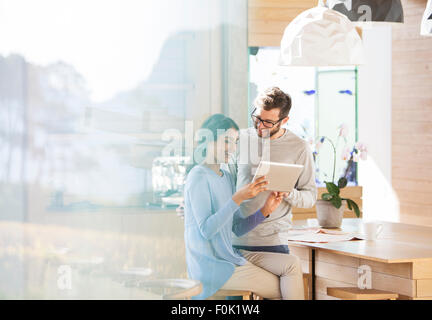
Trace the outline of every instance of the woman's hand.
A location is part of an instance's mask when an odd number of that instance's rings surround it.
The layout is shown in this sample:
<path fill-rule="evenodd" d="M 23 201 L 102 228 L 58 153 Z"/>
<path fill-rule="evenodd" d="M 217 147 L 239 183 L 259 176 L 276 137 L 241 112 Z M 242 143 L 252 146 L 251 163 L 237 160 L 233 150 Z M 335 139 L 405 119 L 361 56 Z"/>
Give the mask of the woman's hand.
<path fill-rule="evenodd" d="M 289 194 L 282 192 L 272 192 L 268 197 L 261 211 L 265 217 L 269 216 L 280 204 L 282 202 L 283 198 L 287 196 Z"/>
<path fill-rule="evenodd" d="M 232 198 L 234 202 L 235 202 L 239 205 L 244 201 L 246 200 L 254 197 L 261 192 L 267 190 L 266 186 L 269 182 L 265 180 L 265 176 L 263 176 L 248 184 L 247 184 L 240 189 L 234 194 Z"/>

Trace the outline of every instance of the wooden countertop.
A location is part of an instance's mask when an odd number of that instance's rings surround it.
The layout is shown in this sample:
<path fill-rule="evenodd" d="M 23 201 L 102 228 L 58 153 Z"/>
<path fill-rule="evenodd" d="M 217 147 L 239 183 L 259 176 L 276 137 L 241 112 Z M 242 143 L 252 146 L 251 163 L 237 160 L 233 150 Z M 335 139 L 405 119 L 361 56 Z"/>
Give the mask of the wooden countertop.
<path fill-rule="evenodd" d="M 383 226 L 383 230 L 376 241 L 361 240 L 327 243 L 319 243 L 289 242 L 289 245 L 304 246 L 322 249 L 344 255 L 382 262 L 389 263 L 402 263 L 419 261 L 424 260 L 432 260 L 432 227 L 405 224 L 380 221 L 375 221 L 372 223 L 381 223 Z M 342 223 L 341 230 L 349 232 L 358 232 L 360 226 L 363 222 L 362 219 L 349 219 L 345 218 Z M 303 226 L 308 226 L 308 220 L 298 220 L 294 222 L 294 226 L 298 227 Z"/>

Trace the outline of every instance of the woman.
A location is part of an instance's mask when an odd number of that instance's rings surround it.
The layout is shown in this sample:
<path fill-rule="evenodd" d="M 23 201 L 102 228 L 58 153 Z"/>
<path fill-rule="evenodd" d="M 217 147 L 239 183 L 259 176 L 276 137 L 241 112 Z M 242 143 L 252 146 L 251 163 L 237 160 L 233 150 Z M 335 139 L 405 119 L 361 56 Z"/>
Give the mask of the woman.
<path fill-rule="evenodd" d="M 301 268 L 297 257 L 290 255 L 274 253 L 274 266 L 269 266 L 268 270 L 257 266 L 247 261 L 242 255 L 241 251 L 232 247 L 232 231 L 238 236 L 245 234 L 265 219 L 282 201 L 284 194 L 275 192 L 270 194 L 264 206 L 251 216 L 244 218 L 240 211 L 240 205 L 243 201 L 254 197 L 259 193 L 266 190 L 267 181 L 262 177 L 240 189 L 236 193 L 233 179 L 229 172 L 221 168 L 221 163 L 227 163 L 230 155 L 235 151 L 239 129 L 233 120 L 217 113 L 204 122 L 201 128 L 201 134 L 204 130 L 207 140 L 199 144 L 195 153 L 203 156 L 203 160 L 188 173 L 185 189 L 185 233 L 186 255 L 188 274 L 190 278 L 201 281 L 203 288 L 202 293 L 193 299 L 205 299 L 213 295 L 220 289 L 237 290 L 250 290 L 264 298 L 277 299 L 301 299 L 303 295 L 303 285 Z"/>

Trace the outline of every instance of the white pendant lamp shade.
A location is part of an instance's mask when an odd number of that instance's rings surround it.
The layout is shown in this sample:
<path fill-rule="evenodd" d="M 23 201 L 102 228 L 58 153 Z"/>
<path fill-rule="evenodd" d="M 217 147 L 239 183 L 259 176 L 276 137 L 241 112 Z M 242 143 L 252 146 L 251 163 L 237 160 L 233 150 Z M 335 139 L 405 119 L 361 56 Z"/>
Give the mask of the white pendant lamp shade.
<path fill-rule="evenodd" d="M 305 11 L 295 18 L 286 28 L 281 43 L 280 65 L 301 66 L 325 66 L 358 65 L 364 63 L 364 55 L 362 41 L 359 34 L 351 21 L 345 16 L 338 12 L 324 7 L 316 7 Z"/>
<path fill-rule="evenodd" d="M 404 17 L 403 8 L 400 0 L 327 0 L 326 3 L 327 7 L 346 15 L 352 22 L 383 22 L 404 23 Z"/>
<path fill-rule="evenodd" d="M 428 36 L 432 36 L 432 0 L 428 0 L 427 6 L 425 12 L 423 16 L 421 28 L 421 35 Z"/>

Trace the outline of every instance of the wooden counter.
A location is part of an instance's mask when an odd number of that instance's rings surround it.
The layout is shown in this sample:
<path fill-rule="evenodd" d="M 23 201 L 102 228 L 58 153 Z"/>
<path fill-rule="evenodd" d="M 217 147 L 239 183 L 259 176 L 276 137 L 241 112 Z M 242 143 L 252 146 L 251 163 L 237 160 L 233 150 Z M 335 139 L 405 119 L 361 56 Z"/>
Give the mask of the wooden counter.
<path fill-rule="evenodd" d="M 432 227 L 415 226 L 406 224 L 385 222 L 375 222 L 383 224 L 383 230 L 377 241 L 356 240 L 352 241 L 329 243 L 317 243 L 289 242 L 291 253 L 301 257 L 303 273 L 314 274 L 314 298 L 319 299 L 333 299 L 326 295 L 326 288 L 332 286 L 357 286 L 358 278 L 358 266 L 368 265 L 372 272 L 372 288 L 399 293 L 401 299 L 432 299 Z M 344 219 L 341 229 L 344 231 L 357 232 L 362 221 L 361 219 Z M 307 220 L 296 220 L 293 225 L 298 226 L 307 225 Z M 310 296 L 313 296 L 311 287 Z"/>

